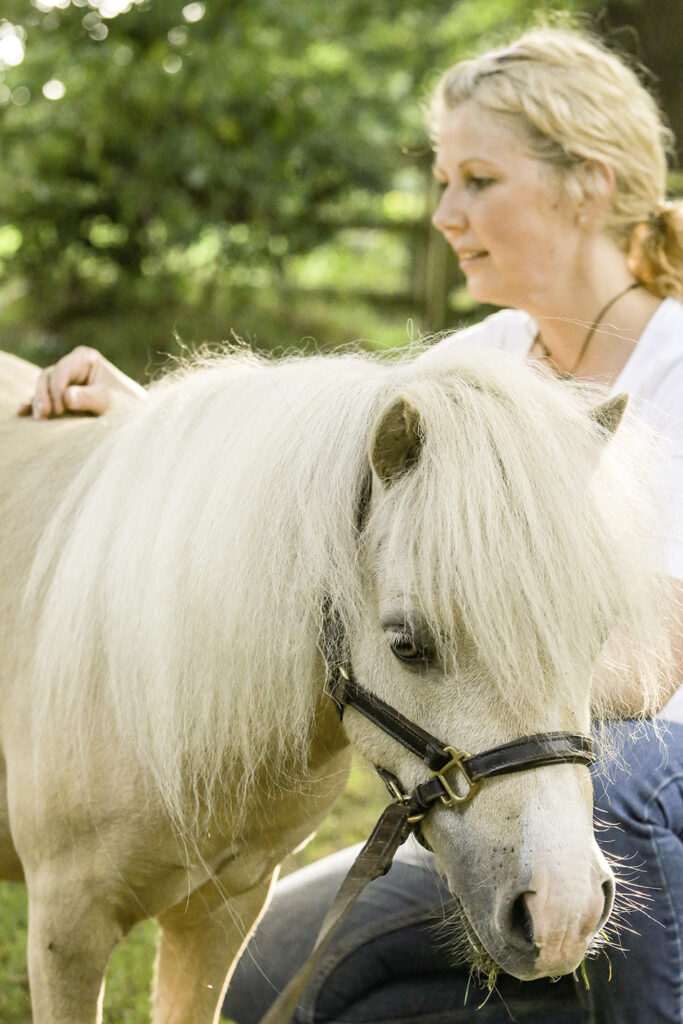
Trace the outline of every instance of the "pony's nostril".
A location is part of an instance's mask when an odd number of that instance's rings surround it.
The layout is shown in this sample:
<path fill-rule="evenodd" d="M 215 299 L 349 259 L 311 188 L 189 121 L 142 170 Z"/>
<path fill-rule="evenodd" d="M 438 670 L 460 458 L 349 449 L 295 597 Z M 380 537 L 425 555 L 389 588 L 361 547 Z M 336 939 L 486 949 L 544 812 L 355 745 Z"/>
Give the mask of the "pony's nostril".
<path fill-rule="evenodd" d="M 608 919 L 611 913 L 614 902 L 615 894 L 615 883 L 613 878 L 605 880 L 602 884 L 602 890 L 604 898 L 603 913 L 598 926 L 601 929 Z"/>
<path fill-rule="evenodd" d="M 535 952 L 536 950 L 533 920 L 527 904 L 527 893 L 521 893 L 512 904 L 510 915 L 510 930 L 515 946 L 529 952 Z"/>

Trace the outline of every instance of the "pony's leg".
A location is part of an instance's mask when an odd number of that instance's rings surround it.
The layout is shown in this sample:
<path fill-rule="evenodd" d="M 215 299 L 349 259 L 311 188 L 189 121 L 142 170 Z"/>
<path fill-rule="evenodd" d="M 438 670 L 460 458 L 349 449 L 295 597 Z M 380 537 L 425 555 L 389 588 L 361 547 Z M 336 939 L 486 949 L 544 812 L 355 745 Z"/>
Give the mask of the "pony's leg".
<path fill-rule="evenodd" d="M 112 950 L 122 936 L 122 929 L 105 900 L 98 904 L 86 893 L 83 879 L 54 869 L 40 869 L 37 875 L 33 874 L 27 878 L 29 898 L 28 963 L 34 1024 L 99 1024 L 107 963 Z"/>
<path fill-rule="evenodd" d="M 193 893 L 190 898 L 159 917 L 160 937 L 155 979 L 153 1024 L 217 1024 L 220 1019 L 220 1011 L 232 968 L 253 930 L 265 905 L 274 875 L 269 876 L 251 889 L 228 900 L 219 883 L 209 882 Z"/>

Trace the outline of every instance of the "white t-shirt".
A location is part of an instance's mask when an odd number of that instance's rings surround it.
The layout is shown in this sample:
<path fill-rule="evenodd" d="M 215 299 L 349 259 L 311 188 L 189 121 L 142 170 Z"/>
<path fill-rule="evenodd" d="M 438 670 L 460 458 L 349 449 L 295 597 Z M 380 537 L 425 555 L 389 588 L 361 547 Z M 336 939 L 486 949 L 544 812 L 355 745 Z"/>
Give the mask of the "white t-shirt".
<path fill-rule="evenodd" d="M 673 508 L 672 522 L 676 531 L 667 544 L 669 574 L 683 581 L 683 303 L 669 297 L 661 303 L 648 323 L 639 341 L 611 389 L 613 393 L 627 392 L 640 415 L 657 430 L 664 446 L 671 479 L 667 482 Z M 505 309 L 488 317 L 483 321 L 446 338 L 421 358 L 431 358 L 431 352 L 440 354 L 452 346 L 461 344 L 478 345 L 501 349 L 522 358 L 526 357 L 537 333 L 537 323 L 524 311 Z M 683 722 L 683 686 L 681 686 L 661 713 L 664 717 Z"/>

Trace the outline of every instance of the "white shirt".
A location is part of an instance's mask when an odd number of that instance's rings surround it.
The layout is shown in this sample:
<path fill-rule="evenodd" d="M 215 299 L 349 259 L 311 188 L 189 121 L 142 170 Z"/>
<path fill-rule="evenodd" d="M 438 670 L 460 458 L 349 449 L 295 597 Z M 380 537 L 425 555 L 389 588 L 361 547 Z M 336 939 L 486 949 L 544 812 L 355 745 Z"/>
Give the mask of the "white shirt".
<path fill-rule="evenodd" d="M 668 570 L 673 577 L 683 580 L 683 303 L 669 297 L 663 301 L 652 316 L 626 364 L 611 388 L 612 393 L 627 392 L 640 415 L 657 430 L 666 454 L 666 463 L 670 478 L 667 482 L 672 504 L 674 532 L 667 540 Z M 500 349 L 523 358 L 527 356 L 537 332 L 537 324 L 530 315 L 520 310 L 504 309 L 481 322 L 446 338 L 435 349 L 441 352 L 456 344 L 480 345 Z M 683 722 L 683 686 L 681 686 L 661 712 L 664 717 Z"/>

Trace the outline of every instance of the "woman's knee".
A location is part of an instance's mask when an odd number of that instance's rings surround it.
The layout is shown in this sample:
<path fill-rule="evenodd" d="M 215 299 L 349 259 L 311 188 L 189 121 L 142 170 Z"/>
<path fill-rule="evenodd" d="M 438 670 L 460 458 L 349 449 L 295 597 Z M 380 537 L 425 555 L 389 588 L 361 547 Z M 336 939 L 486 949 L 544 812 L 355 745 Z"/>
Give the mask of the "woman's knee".
<path fill-rule="evenodd" d="M 677 723 L 647 723 L 625 722 L 612 724 L 603 730 L 603 746 L 607 751 L 599 770 L 594 775 L 594 797 L 599 836 L 603 834 L 604 828 L 618 826 L 624 841 L 628 842 L 630 836 L 637 839 L 650 831 L 651 827 L 661 827 L 681 836 L 683 828 L 683 726 Z"/>
<path fill-rule="evenodd" d="M 354 905 L 342 930 L 313 976 L 301 1004 L 312 1009 L 301 1019 L 312 1019 L 320 1004 L 329 1020 L 372 987 L 382 987 L 384 977 L 414 968 L 419 961 L 426 967 L 433 958 L 431 928 L 441 916 L 443 904 L 449 895 L 424 852 L 410 848 L 400 851 L 388 875 L 371 882 Z M 240 1024 L 256 1022 L 310 954 L 326 912 L 354 858 L 356 850 L 346 850 L 327 858 L 286 878 L 276 886 L 273 900 L 235 971 L 222 1013 Z"/>

